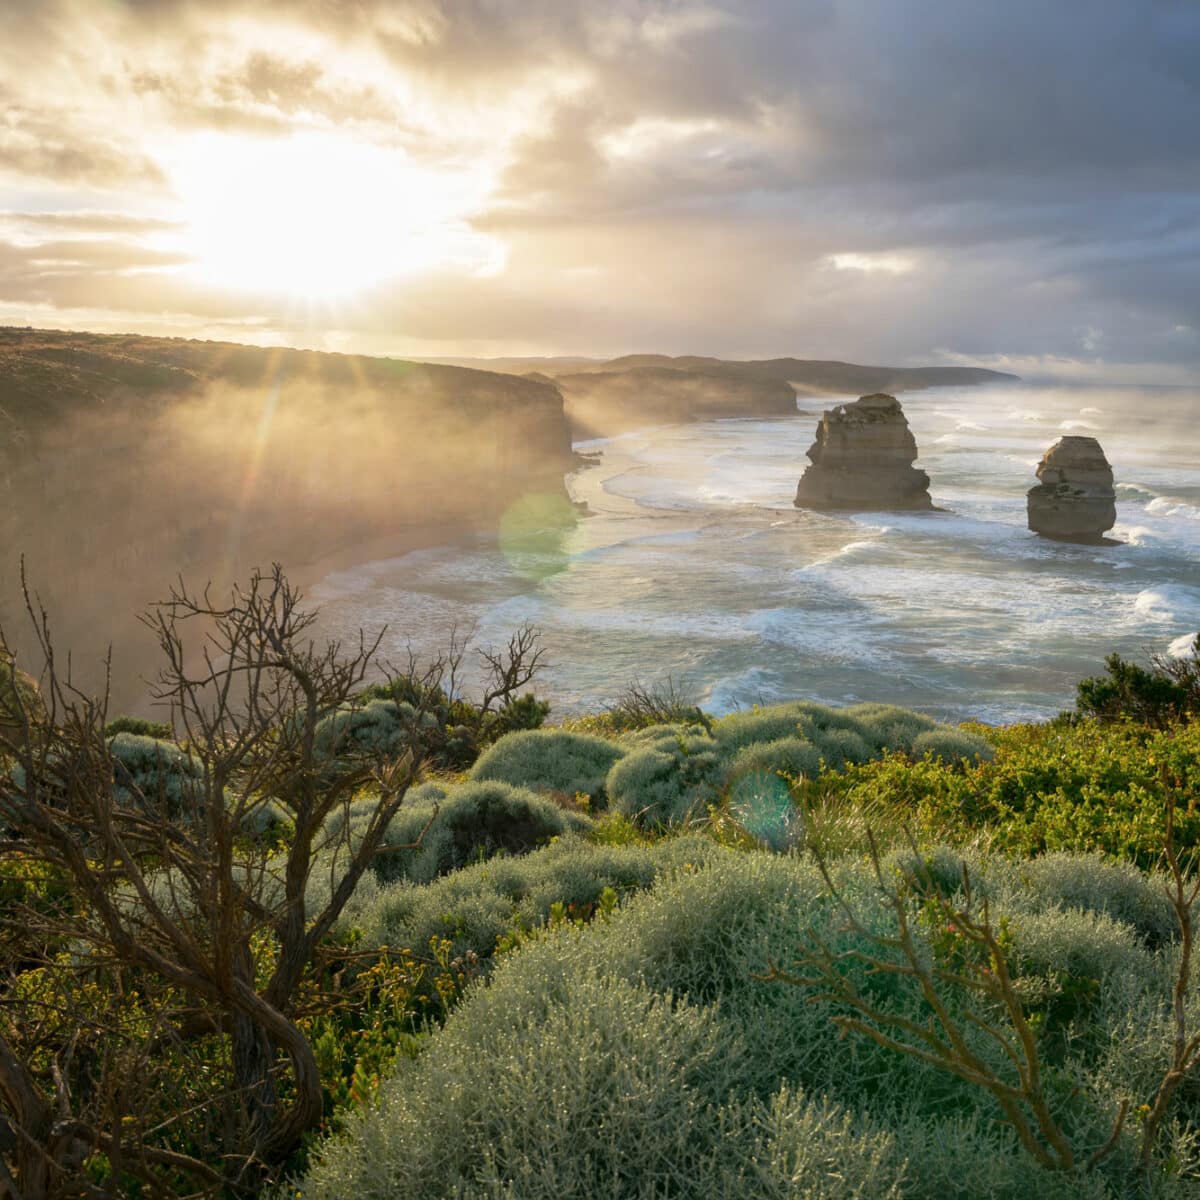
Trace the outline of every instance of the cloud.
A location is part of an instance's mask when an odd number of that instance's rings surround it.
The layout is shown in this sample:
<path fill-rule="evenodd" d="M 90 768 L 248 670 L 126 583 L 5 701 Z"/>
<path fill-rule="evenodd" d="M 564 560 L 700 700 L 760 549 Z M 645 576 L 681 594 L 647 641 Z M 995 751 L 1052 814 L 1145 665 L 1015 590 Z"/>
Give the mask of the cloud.
<path fill-rule="evenodd" d="M 342 137 L 400 156 L 416 171 L 471 174 L 490 183 L 457 217 L 465 233 L 507 244 L 507 269 L 486 281 L 457 263 L 368 292 L 327 320 L 340 340 L 408 350 L 478 347 L 575 351 L 641 349 L 909 360 L 957 354 L 1140 363 L 1150 371 L 1200 363 L 1200 221 L 1194 202 L 1200 187 L 1200 12 L 1190 0 L 1078 0 L 898 5 L 882 0 L 616 0 L 600 5 L 578 0 L 142 0 L 99 6 L 84 0 L 7 0 L 13 36 L 0 46 L 0 177 L 10 246 L 0 303 L 36 296 L 79 312 L 126 305 L 131 320 L 160 309 L 316 338 L 315 317 L 265 293 L 196 286 L 169 269 L 173 224 L 182 219 L 173 154 L 195 136 L 268 140 L 314 134 Z M 63 256 L 66 241 L 88 243 L 72 264 L 28 253 L 40 243 Z"/>
<path fill-rule="evenodd" d="M 159 185 L 163 180 L 162 172 L 153 160 L 126 143 L 110 137 L 99 137 L 79 125 L 68 111 L 51 108 L 35 108 L 13 101 L 0 84 L 0 175 L 27 181 L 91 185 L 99 188 L 139 190 Z"/>
<path fill-rule="evenodd" d="M 825 261 L 835 270 L 844 271 L 857 271 L 867 273 L 881 272 L 893 275 L 906 274 L 914 269 L 915 263 L 912 258 L 897 253 L 866 253 L 845 252 L 829 255 Z"/>

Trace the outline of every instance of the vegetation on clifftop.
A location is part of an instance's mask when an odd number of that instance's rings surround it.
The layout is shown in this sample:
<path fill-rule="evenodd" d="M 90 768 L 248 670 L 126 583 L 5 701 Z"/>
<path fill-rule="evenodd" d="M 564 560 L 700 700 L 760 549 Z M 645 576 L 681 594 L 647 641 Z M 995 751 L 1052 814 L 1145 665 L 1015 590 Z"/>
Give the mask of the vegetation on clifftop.
<path fill-rule="evenodd" d="M 607 712 L 551 727 L 532 693 L 541 647 L 529 629 L 483 657 L 491 683 L 471 701 L 453 685 L 466 648 L 368 686 L 374 648 L 309 647 L 309 617 L 279 572 L 257 577 L 220 610 L 181 591 L 152 615 L 166 663 L 159 685 L 170 727 L 120 719 L 70 688 L 50 656 L 37 690 L 5 659 L 9 704 L 0 779 L 0 987 L 0 1154 L 9 1192 L 23 1196 L 259 1194 L 279 1186 L 308 1197 L 375 1196 L 1169 1196 L 1200 1187 L 1200 1003 L 1192 947 L 1200 762 L 1193 659 L 1138 668 L 1110 659 L 1106 679 L 1083 681 L 1076 713 L 1044 725 L 952 727 L 883 703 L 836 709 L 801 700 L 710 718 L 679 694 L 633 686 Z M 212 621 L 228 652 L 198 681 L 182 668 L 190 618 Z"/>

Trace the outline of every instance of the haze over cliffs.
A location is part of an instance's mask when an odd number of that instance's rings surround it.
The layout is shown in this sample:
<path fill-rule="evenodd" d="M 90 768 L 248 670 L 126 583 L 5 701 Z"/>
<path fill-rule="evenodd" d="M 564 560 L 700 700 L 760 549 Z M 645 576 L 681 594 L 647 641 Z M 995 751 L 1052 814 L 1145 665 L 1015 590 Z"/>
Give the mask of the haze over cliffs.
<path fill-rule="evenodd" d="M 531 492 L 564 495 L 563 476 L 572 461 L 561 393 L 553 386 L 516 377 L 447 366 L 215 343 L 0 328 L 0 619 L 18 651 L 29 650 L 27 622 L 20 612 L 19 558 L 50 610 L 61 646 L 74 648 L 81 678 L 91 686 L 106 642 L 114 642 L 116 704 L 130 705 L 142 691 L 130 674 L 144 669 L 144 639 L 131 614 L 162 595 L 180 572 L 190 583 L 223 586 L 253 565 L 277 561 L 293 569 L 366 540 L 434 528 L 495 529 L 506 507 Z"/>
<path fill-rule="evenodd" d="M 552 494 L 565 505 L 564 473 L 574 466 L 570 440 L 608 435 L 639 427 L 721 417 L 780 417 L 796 413 L 796 387 L 826 394 L 884 380 L 893 388 L 976 383 L 1007 378 L 994 372 L 954 368 L 892 369 L 788 359 L 734 362 L 714 358 L 632 355 L 606 362 L 582 359 L 497 360 L 503 371 L 211 342 L 0 328 L 0 618 L 18 653 L 31 651 L 18 588 L 20 556 L 53 617 L 59 645 L 76 651 L 77 677 L 88 687 L 99 683 L 99 656 L 113 642 L 115 705 L 132 706 L 144 693 L 137 678 L 153 663 L 152 646 L 132 615 L 163 594 L 175 577 L 223 588 L 254 566 L 277 561 L 301 576 L 305 565 L 383 538 L 409 539 L 410 545 L 449 541 L 464 531 L 496 531 L 506 511 L 523 496 Z"/>
<path fill-rule="evenodd" d="M 556 383 L 562 389 L 573 436 L 577 438 L 611 435 L 643 425 L 720 417 L 786 415 L 795 411 L 797 397 L 895 393 L 921 388 L 945 386 L 967 386 L 1016 381 L 1018 376 L 980 368 L 866 366 L 836 361 L 777 358 L 761 360 L 726 360 L 713 357 L 634 354 L 607 360 L 572 358 L 457 359 L 444 361 L 524 375 Z"/>

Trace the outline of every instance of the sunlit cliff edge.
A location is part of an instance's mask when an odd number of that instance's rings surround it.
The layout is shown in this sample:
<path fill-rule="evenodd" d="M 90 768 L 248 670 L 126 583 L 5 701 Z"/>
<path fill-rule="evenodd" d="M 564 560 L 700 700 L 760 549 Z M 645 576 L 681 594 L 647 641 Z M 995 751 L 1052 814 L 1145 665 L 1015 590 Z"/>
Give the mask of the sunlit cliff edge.
<path fill-rule="evenodd" d="M 139 690 L 127 669 L 144 661 L 146 634 L 124 614 L 144 608 L 173 576 L 223 586 L 255 563 L 277 561 L 294 570 L 354 545 L 411 533 L 413 544 L 495 527 L 506 508 L 525 494 L 548 492 L 565 497 L 563 478 L 571 453 L 561 394 L 555 387 L 511 376 L 446 366 L 209 342 L 3 328 L 0 339 L 0 620 L 19 651 L 30 630 L 20 611 L 19 557 L 54 619 L 59 646 L 85 648 L 92 657 L 109 640 L 125 674 L 114 681 L 117 703 L 134 704 Z M 76 672 L 88 687 L 98 684 L 98 662 L 79 659 Z"/>

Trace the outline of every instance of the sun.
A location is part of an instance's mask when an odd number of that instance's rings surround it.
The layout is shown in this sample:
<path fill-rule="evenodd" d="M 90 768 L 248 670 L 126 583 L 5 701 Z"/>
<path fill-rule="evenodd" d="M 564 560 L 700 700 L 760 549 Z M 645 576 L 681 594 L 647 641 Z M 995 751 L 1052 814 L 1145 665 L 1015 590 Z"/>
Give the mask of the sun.
<path fill-rule="evenodd" d="M 179 157 L 172 179 L 180 200 L 184 242 L 191 273 L 214 286 L 329 301 L 365 291 L 391 278 L 448 267 L 478 274 L 494 273 L 503 267 L 503 244 L 471 228 L 467 219 L 487 195 L 487 179 L 469 170 L 435 170 L 413 165 L 403 151 L 324 134 L 302 134 L 272 139 L 208 136 L 195 139 Z"/>

